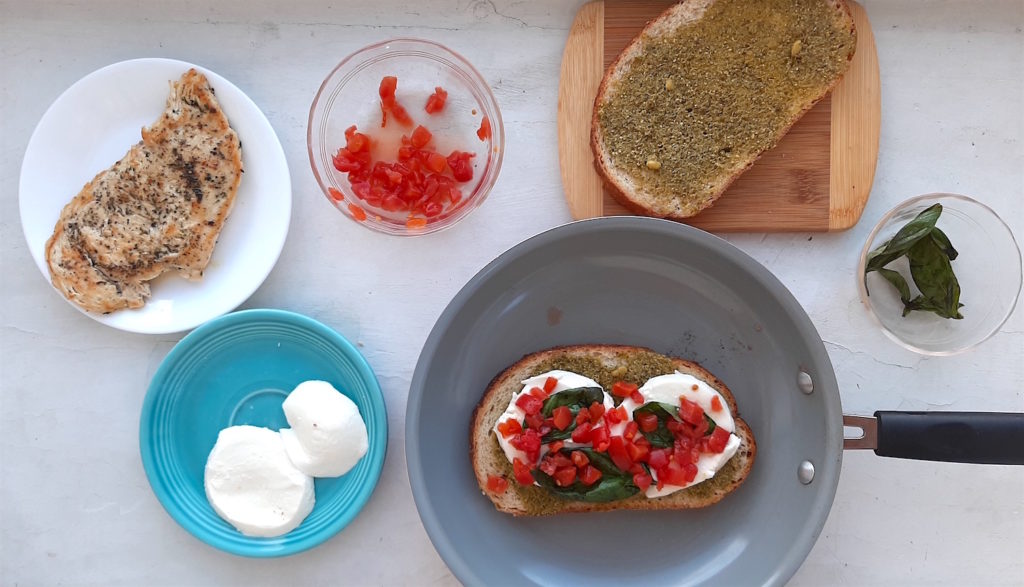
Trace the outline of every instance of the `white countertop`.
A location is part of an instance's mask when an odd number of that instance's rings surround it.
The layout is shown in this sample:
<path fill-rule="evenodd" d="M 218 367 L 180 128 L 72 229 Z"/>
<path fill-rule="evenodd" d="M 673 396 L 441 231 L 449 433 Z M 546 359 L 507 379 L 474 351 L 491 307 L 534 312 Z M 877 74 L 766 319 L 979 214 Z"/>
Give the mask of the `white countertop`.
<path fill-rule="evenodd" d="M 556 96 L 563 43 L 579 1 L 424 0 L 420 2 L 274 1 L 94 2 L 1 0 L 0 7 L 0 276 L 0 585 L 402 584 L 457 583 L 426 537 L 411 497 L 404 454 L 404 411 L 412 370 L 430 327 L 455 292 L 492 258 L 519 241 L 571 219 L 561 193 L 556 142 Z M 346 531 L 312 551 L 282 560 L 249 560 L 224 554 L 195 540 L 165 513 L 148 487 L 138 452 L 138 415 L 148 380 L 180 335 L 145 336 L 118 332 L 85 317 L 60 298 L 33 264 L 20 229 L 17 198 L 20 164 L 31 132 L 49 104 L 77 79 L 109 63 L 145 56 L 171 57 L 204 65 L 235 83 L 263 109 L 281 139 L 291 168 L 294 202 L 290 235 L 274 272 L 244 307 L 276 307 L 306 313 L 356 341 L 380 377 L 389 411 L 390 443 L 384 470 L 373 498 Z M 874 221 L 895 204 L 912 195 L 942 190 L 972 195 L 999 211 L 1020 240 L 1024 234 L 1024 4 L 1016 0 L 979 2 L 881 0 L 864 2 L 875 31 L 881 67 L 883 112 L 880 157 L 872 196 L 860 224 L 842 234 L 736 234 L 727 238 L 768 267 L 795 293 L 826 342 L 849 414 L 891 409 L 1024 411 L 1024 313 L 1020 308 L 997 335 L 972 352 L 949 358 L 923 358 L 895 346 L 868 321 L 853 283 L 857 254 Z M 340 58 L 363 45 L 397 35 L 435 39 L 466 55 L 489 81 L 503 110 L 508 148 L 500 181 L 485 205 L 451 231 L 408 241 L 371 233 L 332 211 L 309 172 L 304 125 L 315 89 Z M 834 506 L 822 535 L 792 584 L 1024 585 L 1024 468 L 910 462 L 847 452 Z"/>

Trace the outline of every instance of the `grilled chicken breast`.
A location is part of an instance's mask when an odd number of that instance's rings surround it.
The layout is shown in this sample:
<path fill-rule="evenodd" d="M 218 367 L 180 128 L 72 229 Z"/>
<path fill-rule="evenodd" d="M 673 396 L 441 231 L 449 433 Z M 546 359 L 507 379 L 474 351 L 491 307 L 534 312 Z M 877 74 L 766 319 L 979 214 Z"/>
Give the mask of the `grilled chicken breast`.
<path fill-rule="evenodd" d="M 88 311 L 107 313 L 124 308 L 140 308 L 151 293 L 147 282 L 167 271 L 176 271 L 187 279 L 200 279 L 210 259 L 218 236 L 233 205 L 242 173 L 241 144 L 215 97 L 213 89 L 203 74 L 191 69 L 172 85 L 165 110 L 154 124 L 142 130 L 142 138 L 122 159 L 96 176 L 64 208 L 45 249 L 53 285 L 69 299 Z"/>

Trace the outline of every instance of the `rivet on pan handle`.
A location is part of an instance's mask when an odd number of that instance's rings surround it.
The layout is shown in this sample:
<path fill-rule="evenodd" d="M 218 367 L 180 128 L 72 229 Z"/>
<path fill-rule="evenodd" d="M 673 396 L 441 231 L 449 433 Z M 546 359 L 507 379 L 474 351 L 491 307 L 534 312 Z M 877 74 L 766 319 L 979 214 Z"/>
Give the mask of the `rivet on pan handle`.
<path fill-rule="evenodd" d="M 863 432 L 860 437 L 844 438 L 844 449 L 873 449 L 878 456 L 922 460 L 983 464 L 1024 465 L 1024 413 L 964 412 L 876 411 L 872 417 L 844 415 L 844 427 L 860 428 Z"/>

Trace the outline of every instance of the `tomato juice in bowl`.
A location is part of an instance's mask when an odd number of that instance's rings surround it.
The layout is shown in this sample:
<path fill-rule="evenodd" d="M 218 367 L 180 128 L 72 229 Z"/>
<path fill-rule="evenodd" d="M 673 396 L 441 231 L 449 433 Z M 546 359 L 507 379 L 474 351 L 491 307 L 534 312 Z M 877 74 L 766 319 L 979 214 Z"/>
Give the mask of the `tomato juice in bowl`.
<path fill-rule="evenodd" d="M 306 139 L 312 170 L 325 196 L 342 213 L 368 227 L 390 234 L 405 235 L 425 234 L 451 226 L 482 203 L 497 179 L 503 155 L 503 124 L 493 94 L 479 73 L 462 57 L 437 43 L 414 39 L 395 39 L 369 46 L 345 58 L 325 79 L 311 106 Z"/>

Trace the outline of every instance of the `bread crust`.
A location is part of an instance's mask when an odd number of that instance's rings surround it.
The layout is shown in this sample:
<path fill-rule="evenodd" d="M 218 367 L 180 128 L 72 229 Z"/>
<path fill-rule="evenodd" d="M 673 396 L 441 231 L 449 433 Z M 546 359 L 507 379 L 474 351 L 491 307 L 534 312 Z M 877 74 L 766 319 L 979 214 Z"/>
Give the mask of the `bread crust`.
<path fill-rule="evenodd" d="M 758 451 L 752 430 L 741 417 L 733 394 L 723 382 L 699 364 L 679 358 L 667 357 L 644 347 L 617 345 L 588 344 L 556 347 L 527 355 L 494 377 L 474 411 L 470 428 L 470 456 L 478 486 L 499 511 L 518 516 L 536 516 L 562 513 L 622 510 L 673 510 L 706 507 L 718 502 L 737 489 L 748 478 Z M 587 358 L 599 360 L 610 370 L 623 366 L 625 362 L 644 353 L 669 360 L 673 368 L 703 380 L 720 393 L 727 403 L 736 425 L 735 433 L 742 441 L 737 453 L 715 477 L 723 486 L 708 492 L 710 480 L 661 498 L 647 498 L 641 494 L 622 500 L 604 503 L 591 503 L 561 499 L 538 487 L 522 487 L 512 478 L 510 465 L 498 445 L 492 429 L 497 420 L 507 407 L 513 393 L 520 391 L 522 380 L 539 373 L 537 368 L 549 361 L 568 358 Z M 509 481 L 509 489 L 500 496 L 487 491 L 487 480 L 490 475 L 505 476 Z M 545 502 L 541 505 L 536 503 L 539 498 Z"/>
<path fill-rule="evenodd" d="M 781 128 L 767 148 L 755 154 L 742 166 L 718 178 L 707 200 L 694 211 L 685 213 L 662 213 L 643 203 L 643 195 L 627 185 L 622 173 L 616 170 L 610 154 L 604 147 L 603 134 L 600 123 L 600 107 L 607 100 L 612 84 L 619 79 L 625 68 L 643 49 L 644 42 L 652 35 L 664 29 L 669 32 L 700 17 L 716 0 L 684 0 L 678 4 L 671 6 L 645 26 L 629 43 L 611 64 L 602 79 L 595 97 L 592 113 L 590 140 L 595 168 L 608 192 L 617 202 L 634 214 L 681 221 L 691 217 L 710 206 L 746 171 L 785 136 L 797 121 L 832 90 L 844 76 L 838 76 L 822 89 L 818 95 L 808 102 Z M 856 39 L 856 30 L 851 12 L 845 0 L 822 0 L 837 12 L 837 18 L 849 27 L 850 34 Z M 846 71 L 853 57 L 852 50 L 847 57 Z M 673 19 L 680 19 L 679 24 L 672 26 Z"/>

